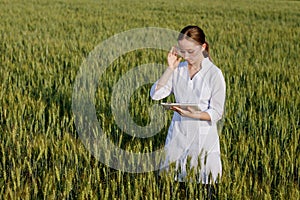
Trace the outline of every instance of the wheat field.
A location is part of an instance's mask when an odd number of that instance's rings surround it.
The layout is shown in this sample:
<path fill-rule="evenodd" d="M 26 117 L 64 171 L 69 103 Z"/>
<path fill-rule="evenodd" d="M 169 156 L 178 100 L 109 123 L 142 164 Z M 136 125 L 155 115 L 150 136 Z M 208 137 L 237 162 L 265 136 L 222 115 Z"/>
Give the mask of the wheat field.
<path fill-rule="evenodd" d="M 159 27 L 179 31 L 188 24 L 194 24 L 204 28 L 211 50 L 211 56 L 214 62 L 223 72 L 227 86 L 225 118 L 220 138 L 223 173 L 218 191 L 219 199 L 300 199 L 300 162 L 299 133 L 300 83 L 299 65 L 300 1 L 246 1 L 211 1 L 207 0 L 167 1 L 155 0 L 151 1 L 83 0 L 27 0 L 0 0 L 0 7 L 0 145 L 0 199 L 202 199 L 201 192 L 194 183 L 187 183 L 184 191 L 173 179 L 171 173 L 163 176 L 164 181 L 158 181 L 156 171 L 141 173 L 130 173 L 114 169 L 102 163 L 85 147 L 76 130 L 72 108 L 72 96 L 74 84 L 81 65 L 90 52 L 100 43 L 116 34 L 136 28 L 149 27 Z M 118 129 L 111 110 L 112 89 L 119 79 L 136 66 L 153 62 L 166 64 L 166 51 L 154 49 L 141 49 L 129 52 L 115 60 L 100 77 L 94 100 L 97 117 L 106 135 L 119 147 L 128 151 L 139 152 L 152 151 L 163 147 L 169 122 L 172 113 L 168 112 L 163 128 L 154 136 L 147 138 L 135 138 Z M 149 107 L 159 103 L 150 99 L 149 94 L 151 83 L 138 88 L 130 98 L 129 114 L 140 127 L 151 123 Z M 172 95 L 166 100 L 173 101 Z"/>

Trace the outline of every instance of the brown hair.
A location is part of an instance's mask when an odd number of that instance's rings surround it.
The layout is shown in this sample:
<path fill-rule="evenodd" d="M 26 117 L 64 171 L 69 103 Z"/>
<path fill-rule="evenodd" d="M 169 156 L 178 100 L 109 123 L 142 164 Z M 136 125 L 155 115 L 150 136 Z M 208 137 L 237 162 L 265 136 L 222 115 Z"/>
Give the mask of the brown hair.
<path fill-rule="evenodd" d="M 203 53 L 204 57 L 209 57 L 210 59 L 209 52 L 209 45 L 206 41 L 205 39 L 205 35 L 203 30 L 197 26 L 194 26 L 190 25 L 185 27 L 181 30 L 181 31 L 178 37 L 178 41 L 181 40 L 186 39 L 197 43 L 200 45 L 206 44 L 205 50 Z"/>

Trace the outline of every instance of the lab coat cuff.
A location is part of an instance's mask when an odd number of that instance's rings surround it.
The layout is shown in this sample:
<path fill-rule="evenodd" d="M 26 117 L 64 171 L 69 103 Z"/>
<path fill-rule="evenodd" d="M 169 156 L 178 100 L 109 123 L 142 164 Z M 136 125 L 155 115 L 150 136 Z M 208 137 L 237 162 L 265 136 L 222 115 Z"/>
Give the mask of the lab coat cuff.
<path fill-rule="evenodd" d="M 208 113 L 211 119 L 212 124 L 213 123 L 217 123 L 216 122 L 221 119 L 221 117 L 216 111 L 212 109 L 207 109 L 209 110 L 204 111 Z"/>
<path fill-rule="evenodd" d="M 169 86 L 164 86 L 162 87 L 158 90 L 156 90 L 157 83 L 155 83 L 152 87 L 150 91 L 150 95 L 153 100 L 160 100 L 166 97 L 170 94 L 171 91 L 172 90 L 167 87 Z"/>

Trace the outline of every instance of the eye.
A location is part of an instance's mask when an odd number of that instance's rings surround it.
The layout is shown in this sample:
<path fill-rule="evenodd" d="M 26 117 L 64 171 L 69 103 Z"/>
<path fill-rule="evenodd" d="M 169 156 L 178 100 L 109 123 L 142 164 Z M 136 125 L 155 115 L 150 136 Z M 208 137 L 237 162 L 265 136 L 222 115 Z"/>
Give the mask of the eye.
<path fill-rule="evenodd" d="M 189 50 L 187 52 L 190 54 L 192 54 L 196 51 L 192 50 Z"/>

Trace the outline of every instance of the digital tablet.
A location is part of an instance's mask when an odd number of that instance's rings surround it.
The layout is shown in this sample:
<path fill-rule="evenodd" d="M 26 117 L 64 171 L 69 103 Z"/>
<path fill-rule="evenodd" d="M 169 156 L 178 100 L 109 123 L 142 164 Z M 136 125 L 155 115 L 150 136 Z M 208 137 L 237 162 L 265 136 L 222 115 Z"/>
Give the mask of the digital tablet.
<path fill-rule="evenodd" d="M 188 108 L 186 107 L 191 107 L 191 109 L 193 109 L 197 111 L 201 111 L 201 110 L 198 104 L 186 103 L 161 103 L 161 104 L 164 108 L 168 110 L 171 109 L 171 106 L 177 106 L 181 108 L 186 110 Z"/>

